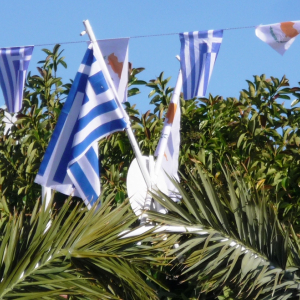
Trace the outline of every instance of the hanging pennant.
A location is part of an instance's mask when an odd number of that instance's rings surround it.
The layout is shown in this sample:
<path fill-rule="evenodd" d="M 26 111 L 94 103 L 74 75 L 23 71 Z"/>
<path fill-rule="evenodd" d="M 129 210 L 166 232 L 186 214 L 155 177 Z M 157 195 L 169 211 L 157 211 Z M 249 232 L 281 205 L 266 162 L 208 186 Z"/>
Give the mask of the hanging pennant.
<path fill-rule="evenodd" d="M 213 69 L 223 38 L 223 30 L 210 30 L 208 31 L 179 33 L 181 43 L 180 60 L 183 79 L 183 91 L 185 100 L 191 99 L 195 97 L 200 97 L 205 96 L 206 91 Z"/>
<path fill-rule="evenodd" d="M 128 73 L 128 48 L 129 38 L 122 38 L 118 39 L 99 40 L 98 44 L 101 50 L 104 59 L 111 77 L 119 96 L 120 102 L 125 103 L 127 100 L 127 95 Z"/>
<path fill-rule="evenodd" d="M 34 46 L 27 46 L 23 47 L 0 48 L 0 84 L 3 92 L 5 103 L 9 112 L 14 113 L 21 111 L 22 106 L 24 85 L 27 71 L 32 54 Z"/>
<path fill-rule="evenodd" d="M 291 22 L 285 22 L 273 24 L 257 26 L 255 32 L 257 37 L 269 45 L 275 50 L 282 55 L 285 53 L 285 52 L 291 45 L 294 41 L 296 37 L 300 32 L 300 21 L 295 21 Z"/>

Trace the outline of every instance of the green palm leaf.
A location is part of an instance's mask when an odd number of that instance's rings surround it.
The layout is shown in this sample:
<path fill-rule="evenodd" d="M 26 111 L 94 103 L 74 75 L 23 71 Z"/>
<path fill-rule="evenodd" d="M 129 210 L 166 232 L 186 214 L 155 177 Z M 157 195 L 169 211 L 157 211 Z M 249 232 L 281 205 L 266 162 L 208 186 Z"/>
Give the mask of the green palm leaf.
<path fill-rule="evenodd" d="M 31 216 L 23 213 L 11 215 L 0 235 L 1 242 L 0 249 L 0 299 L 61 299 L 62 294 L 74 295 L 75 299 L 157 299 L 156 294 L 145 281 L 148 271 L 152 265 L 165 265 L 167 260 L 163 257 L 166 250 L 174 243 L 174 239 L 158 242 L 154 245 L 148 242 L 158 239 L 153 230 L 137 237 L 121 238 L 124 231 L 131 232 L 132 225 L 137 219 L 126 203 L 112 210 L 109 202 L 104 203 L 100 209 L 95 208 L 89 211 L 81 205 L 76 205 L 74 209 L 70 209 L 71 202 L 69 198 L 59 211 L 55 211 L 53 207 L 40 207 L 38 201 Z M 141 246 L 137 245 L 138 240 L 142 242 Z"/>
<path fill-rule="evenodd" d="M 168 216 L 150 211 L 149 216 L 155 221 L 177 226 L 184 226 L 188 229 L 183 235 L 181 245 L 169 252 L 169 256 L 176 254 L 179 260 L 184 260 L 181 281 L 192 281 L 196 282 L 198 294 L 211 292 L 220 293 L 225 286 L 229 287 L 234 293 L 237 299 L 300 299 L 299 263 L 300 243 L 291 240 L 289 231 L 281 226 L 277 219 L 272 206 L 268 205 L 263 195 L 251 194 L 241 179 L 228 169 L 223 171 L 227 181 L 226 190 L 214 187 L 209 178 L 200 167 L 196 165 L 199 177 L 191 176 L 192 180 L 187 181 L 188 192 L 178 183 L 173 180 L 182 197 L 182 204 L 175 203 L 165 195 L 160 192 L 153 194 L 153 198 L 169 210 Z M 198 228 L 198 232 L 192 233 L 189 228 Z"/>

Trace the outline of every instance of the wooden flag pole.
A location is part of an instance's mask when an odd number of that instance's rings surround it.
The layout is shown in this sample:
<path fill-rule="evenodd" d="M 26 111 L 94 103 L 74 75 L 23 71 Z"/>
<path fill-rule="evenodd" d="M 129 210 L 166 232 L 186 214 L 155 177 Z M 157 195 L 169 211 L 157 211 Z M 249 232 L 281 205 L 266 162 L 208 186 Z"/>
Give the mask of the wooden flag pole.
<path fill-rule="evenodd" d="M 93 48 L 95 51 L 95 55 L 97 59 L 100 64 L 101 68 L 108 83 L 112 90 L 118 106 L 120 108 L 127 123 L 127 128 L 125 129 L 136 157 L 138 164 L 144 179 L 147 186 L 148 190 L 151 190 L 151 181 L 149 173 L 147 169 L 146 164 L 139 147 L 137 143 L 131 127 L 130 126 L 130 121 L 129 117 L 127 113 L 120 102 L 119 97 L 107 68 L 97 41 L 91 26 L 88 20 L 84 20 L 83 23 L 85 27 L 85 32 L 82 32 L 81 35 L 87 33 L 94 47 Z M 151 201 L 149 202 L 146 198 L 144 209 L 149 211 Z"/>

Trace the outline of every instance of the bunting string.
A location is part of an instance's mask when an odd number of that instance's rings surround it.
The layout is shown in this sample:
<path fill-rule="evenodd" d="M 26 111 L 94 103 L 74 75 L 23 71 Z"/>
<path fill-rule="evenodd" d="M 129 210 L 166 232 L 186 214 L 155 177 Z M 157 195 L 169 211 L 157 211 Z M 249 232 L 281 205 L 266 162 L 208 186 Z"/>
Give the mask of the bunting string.
<path fill-rule="evenodd" d="M 165 36 L 178 35 L 181 33 L 164 33 L 160 34 L 144 35 L 142 35 L 129 37 L 130 39 L 141 38 L 145 38 L 156 37 Z M 85 43 L 88 41 L 72 41 L 70 42 L 51 43 L 45 44 L 40 44 L 34 45 L 35 47 L 52 46 L 50 45 L 61 44 L 59 45 L 68 44 Z M 241 27 L 235 27 L 222 29 L 225 30 L 238 30 L 245 29 L 254 28 L 257 26 L 245 26 Z M 120 38 L 112 38 L 108 39 L 105 40 L 120 39 L 122 38 Z"/>

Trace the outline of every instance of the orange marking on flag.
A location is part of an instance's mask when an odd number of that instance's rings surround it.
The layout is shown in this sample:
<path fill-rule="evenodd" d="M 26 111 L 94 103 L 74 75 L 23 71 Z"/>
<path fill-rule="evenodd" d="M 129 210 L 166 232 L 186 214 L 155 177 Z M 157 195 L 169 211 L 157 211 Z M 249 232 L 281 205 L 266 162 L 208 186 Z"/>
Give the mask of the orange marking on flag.
<path fill-rule="evenodd" d="M 114 72 L 118 75 L 119 78 L 121 78 L 122 71 L 123 67 L 123 62 L 119 62 L 118 59 L 118 57 L 113 53 L 108 56 L 108 60 L 109 64 Z"/>
<path fill-rule="evenodd" d="M 280 27 L 283 32 L 284 32 L 286 36 L 292 38 L 298 35 L 300 33 L 292 26 L 296 23 L 290 22 L 282 22 L 284 23 L 280 23 Z"/>
<path fill-rule="evenodd" d="M 177 107 L 177 104 L 171 103 L 170 103 L 166 116 L 167 120 L 168 119 L 167 123 L 170 124 L 172 124 L 174 119 Z"/>
<path fill-rule="evenodd" d="M 164 155 L 167 161 L 168 161 L 168 159 L 166 153 L 164 151 Z"/>

